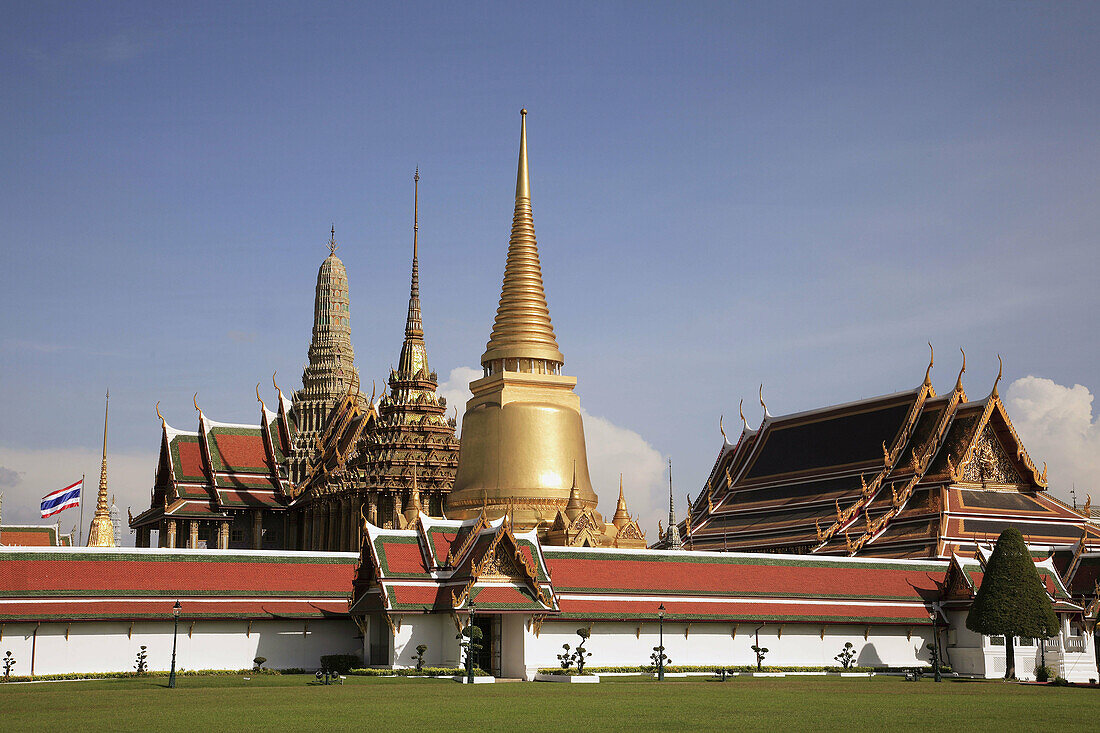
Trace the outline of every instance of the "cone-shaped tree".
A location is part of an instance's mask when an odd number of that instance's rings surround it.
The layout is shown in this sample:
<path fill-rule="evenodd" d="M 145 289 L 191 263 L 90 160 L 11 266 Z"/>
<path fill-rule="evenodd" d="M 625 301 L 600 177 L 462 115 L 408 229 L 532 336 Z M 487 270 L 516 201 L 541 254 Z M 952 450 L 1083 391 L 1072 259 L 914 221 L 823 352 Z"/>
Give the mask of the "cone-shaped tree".
<path fill-rule="evenodd" d="M 1059 626 L 1057 616 L 1021 534 L 1018 529 L 1011 527 L 1002 532 L 987 564 L 979 590 L 969 612 L 966 623 L 968 629 L 986 635 L 1004 635 L 1006 643 L 1006 680 L 1016 677 L 1012 636 L 1023 636 L 1044 639 L 1057 634 Z"/>

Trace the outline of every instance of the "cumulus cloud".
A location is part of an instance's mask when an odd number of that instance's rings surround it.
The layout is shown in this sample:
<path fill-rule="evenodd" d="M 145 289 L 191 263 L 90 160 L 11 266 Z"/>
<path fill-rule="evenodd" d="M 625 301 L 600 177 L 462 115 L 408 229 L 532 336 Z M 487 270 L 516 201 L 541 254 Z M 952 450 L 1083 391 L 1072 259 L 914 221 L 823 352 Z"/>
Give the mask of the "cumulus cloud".
<path fill-rule="evenodd" d="M 447 380 L 440 384 L 437 392 L 447 400 L 448 417 L 453 413 L 453 408 L 457 408 L 457 417 L 460 429 L 466 403 L 472 396 L 468 386 L 470 382 L 482 377 L 483 370 L 462 366 L 452 369 Z"/>
<path fill-rule="evenodd" d="M 42 496 L 77 480 L 85 473 L 84 535 L 93 513 L 102 457 L 98 451 L 81 448 L 62 448 L 25 450 L 0 446 L 0 484 L 4 486 L 3 524 L 40 524 L 60 520 L 61 531 L 66 533 L 78 524 L 81 512 L 75 507 L 47 520 L 41 519 L 39 507 Z M 122 513 L 125 524 L 127 506 L 136 514 L 149 507 L 149 490 L 152 486 L 157 458 L 157 453 L 138 454 L 108 453 L 109 489 Z M 124 529 L 123 544 L 134 545 L 134 536 Z M 16 484 L 4 484 L 4 478 L 16 474 Z"/>
<path fill-rule="evenodd" d="M 1030 455 L 1037 465 L 1047 462 L 1050 491 L 1065 501 L 1070 502 L 1070 489 L 1075 485 L 1079 503 L 1083 501 L 1085 493 L 1091 492 L 1100 505 L 1100 488 L 1094 484 L 1100 474 L 1100 424 L 1092 415 L 1094 395 L 1084 385 L 1064 386 L 1049 379 L 1029 375 L 1013 382 L 1005 393 L 1005 403 L 1014 425 Z"/>
<path fill-rule="evenodd" d="M 592 415 L 582 409 L 590 476 L 601 501 L 600 511 L 609 519 L 614 512 L 618 494 L 619 474 L 623 476 L 624 493 L 630 512 L 638 519 L 650 542 L 655 541 L 657 520 L 667 513 L 667 495 L 664 482 L 664 457 L 637 432 L 617 425 L 607 418 Z M 482 370 L 468 367 L 456 367 L 439 387 L 439 393 L 447 398 L 449 411 L 451 406 L 457 407 L 460 426 L 466 403 L 470 398 L 469 382 L 482 377 Z"/>

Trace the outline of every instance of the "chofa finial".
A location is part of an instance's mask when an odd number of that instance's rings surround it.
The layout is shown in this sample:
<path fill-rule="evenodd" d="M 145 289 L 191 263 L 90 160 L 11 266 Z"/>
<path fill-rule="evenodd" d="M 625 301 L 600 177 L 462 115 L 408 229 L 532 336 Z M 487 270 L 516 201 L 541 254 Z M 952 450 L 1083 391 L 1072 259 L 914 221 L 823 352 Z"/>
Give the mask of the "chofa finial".
<path fill-rule="evenodd" d="M 739 414 L 742 420 L 743 424 L 743 429 L 748 431 L 748 424 L 743 412 L 743 398 L 740 399 L 739 406 Z"/>
<path fill-rule="evenodd" d="M 194 408 L 201 413 L 201 409 L 197 404 L 197 393 L 198 392 L 194 393 L 193 400 Z"/>
<path fill-rule="evenodd" d="M 959 349 L 962 354 L 962 366 L 957 379 L 955 390 L 960 392 L 963 390 L 962 381 L 962 377 L 966 370 L 966 360 L 965 351 L 961 348 Z"/>
<path fill-rule="evenodd" d="M 729 442 L 725 432 L 723 423 L 724 417 L 723 415 L 720 415 L 720 422 L 719 426 L 720 428 L 720 432 L 723 438 L 724 442 L 728 443 Z"/>
<path fill-rule="evenodd" d="M 998 384 L 1002 377 L 1003 371 L 1003 361 L 999 353 L 997 356 L 999 364 L 998 373 L 993 386 L 991 393 L 993 397 L 999 396 L 998 389 Z"/>
<path fill-rule="evenodd" d="M 924 379 L 924 383 L 926 386 L 931 384 L 930 377 L 930 372 L 934 365 L 934 351 L 931 343 L 929 341 L 928 344 L 930 351 L 930 360 L 928 366 L 926 370 L 926 374 Z"/>
<path fill-rule="evenodd" d="M 763 409 L 765 419 L 770 417 L 770 413 L 769 413 L 763 398 L 762 393 L 762 383 L 759 388 L 759 397 L 760 403 Z"/>
<path fill-rule="evenodd" d="M 166 426 L 166 422 L 159 410 L 160 401 L 157 401 L 155 408 L 156 413 L 158 418 L 162 421 L 162 427 Z"/>

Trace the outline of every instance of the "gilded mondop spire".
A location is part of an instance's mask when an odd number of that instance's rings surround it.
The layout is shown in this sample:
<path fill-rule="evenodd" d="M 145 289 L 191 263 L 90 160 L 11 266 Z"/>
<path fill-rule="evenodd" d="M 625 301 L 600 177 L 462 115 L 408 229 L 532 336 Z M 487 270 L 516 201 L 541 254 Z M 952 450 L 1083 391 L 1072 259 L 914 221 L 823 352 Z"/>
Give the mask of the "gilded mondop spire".
<path fill-rule="evenodd" d="M 106 400 L 104 424 L 103 445 L 101 472 L 95 513 L 91 522 L 87 547 L 115 547 L 114 526 L 111 519 L 108 500 L 107 457 L 106 449 L 107 443 L 107 425 L 109 405 L 109 390 Z"/>
<path fill-rule="evenodd" d="M 522 109 L 520 146 L 514 212 L 508 253 L 500 300 L 489 342 L 481 360 L 486 369 L 493 371 L 492 363 L 502 359 L 507 361 L 500 370 L 526 371 L 510 360 L 535 360 L 549 363 L 553 372 L 563 364 L 564 358 L 559 349 L 550 317 L 544 290 L 536 238 L 533 224 L 527 154 L 525 118 L 527 111 Z"/>
<path fill-rule="evenodd" d="M 403 375 L 414 375 L 427 367 L 426 354 L 419 295 L 418 248 L 418 190 L 419 174 L 417 168 L 414 178 L 414 229 L 410 293 L 404 340 L 401 351 L 398 371 Z"/>

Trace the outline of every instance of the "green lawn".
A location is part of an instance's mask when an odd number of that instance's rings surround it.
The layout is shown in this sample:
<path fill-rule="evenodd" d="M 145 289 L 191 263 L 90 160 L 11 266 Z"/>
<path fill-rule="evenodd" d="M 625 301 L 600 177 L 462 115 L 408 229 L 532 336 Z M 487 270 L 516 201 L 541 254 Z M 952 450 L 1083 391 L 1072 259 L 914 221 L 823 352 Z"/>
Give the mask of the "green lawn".
<path fill-rule="evenodd" d="M 243 729 L 306 730 L 417 730 L 421 731 L 570 730 L 842 730 L 848 732 L 870 730 L 1095 730 L 1100 712 L 1100 690 L 961 681 L 907 683 L 898 678 L 737 678 L 723 683 L 697 678 L 658 682 L 642 678 L 607 678 L 599 685 L 523 683 L 465 686 L 448 680 L 349 678 L 343 686 L 317 686 L 308 675 L 254 677 L 248 683 L 240 677 L 183 677 L 175 690 L 166 689 L 166 678 L 0 685 L 0 726 L 4 730 L 234 730 Z"/>

